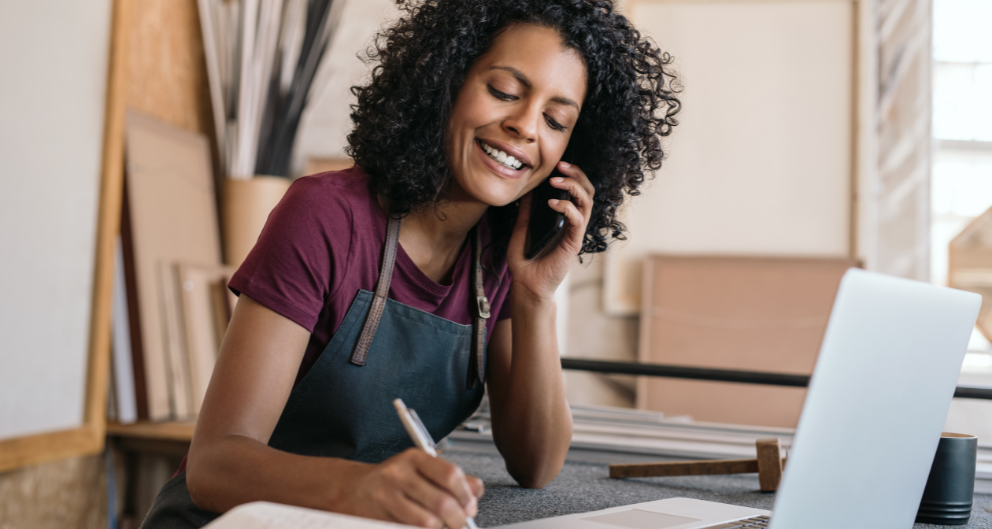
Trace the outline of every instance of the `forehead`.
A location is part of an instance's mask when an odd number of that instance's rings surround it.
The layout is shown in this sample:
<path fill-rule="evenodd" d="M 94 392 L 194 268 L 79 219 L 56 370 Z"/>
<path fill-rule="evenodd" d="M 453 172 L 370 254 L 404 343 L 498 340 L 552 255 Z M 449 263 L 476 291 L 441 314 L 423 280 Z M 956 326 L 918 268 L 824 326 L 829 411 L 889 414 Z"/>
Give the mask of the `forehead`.
<path fill-rule="evenodd" d="M 586 69 L 579 51 L 564 46 L 561 38 L 555 29 L 529 24 L 516 24 L 507 28 L 495 38 L 488 52 L 477 61 L 475 67 L 485 71 L 494 66 L 508 66 L 518 70 L 528 77 L 535 89 L 548 90 L 582 103 L 586 90 Z"/>

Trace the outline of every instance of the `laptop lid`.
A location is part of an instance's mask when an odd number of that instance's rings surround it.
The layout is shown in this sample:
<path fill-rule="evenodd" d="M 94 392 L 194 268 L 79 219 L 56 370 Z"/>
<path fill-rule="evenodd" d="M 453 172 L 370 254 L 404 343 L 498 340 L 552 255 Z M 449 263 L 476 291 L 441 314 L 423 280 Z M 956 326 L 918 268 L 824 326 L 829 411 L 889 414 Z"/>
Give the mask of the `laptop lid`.
<path fill-rule="evenodd" d="M 854 269 L 842 278 L 773 511 L 771 529 L 906 528 L 912 527 L 966 350 L 981 302 L 980 295 Z"/>

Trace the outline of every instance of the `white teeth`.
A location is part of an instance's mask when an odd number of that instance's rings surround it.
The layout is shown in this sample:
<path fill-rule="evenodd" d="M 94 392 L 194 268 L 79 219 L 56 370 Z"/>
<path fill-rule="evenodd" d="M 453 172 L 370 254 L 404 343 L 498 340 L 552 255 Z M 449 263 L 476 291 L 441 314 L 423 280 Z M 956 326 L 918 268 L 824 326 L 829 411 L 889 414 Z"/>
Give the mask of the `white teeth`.
<path fill-rule="evenodd" d="M 480 142 L 482 149 L 494 160 L 507 167 L 518 170 L 523 166 L 523 163 L 512 156 L 507 155 L 504 151 L 501 151 L 483 142 Z"/>

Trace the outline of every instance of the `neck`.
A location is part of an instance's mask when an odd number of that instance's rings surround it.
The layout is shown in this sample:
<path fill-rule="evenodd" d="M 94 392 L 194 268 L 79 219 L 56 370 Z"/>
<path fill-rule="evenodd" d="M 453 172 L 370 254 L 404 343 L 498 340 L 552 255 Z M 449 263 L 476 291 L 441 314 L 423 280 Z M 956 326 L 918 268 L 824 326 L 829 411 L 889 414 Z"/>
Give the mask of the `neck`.
<path fill-rule="evenodd" d="M 446 248 L 459 248 L 465 240 L 470 230 L 480 221 L 488 206 L 478 202 L 465 202 L 447 201 L 441 204 L 412 213 L 403 219 L 402 229 L 426 242 L 432 247 L 442 250 Z"/>
<path fill-rule="evenodd" d="M 449 198 L 440 204 L 411 213 L 402 219 L 399 241 L 404 250 L 424 273 L 437 283 L 448 284 L 456 261 L 467 239 L 468 234 L 473 227 L 477 225 L 488 208 L 488 205 L 474 200 L 462 200 L 455 198 Z"/>

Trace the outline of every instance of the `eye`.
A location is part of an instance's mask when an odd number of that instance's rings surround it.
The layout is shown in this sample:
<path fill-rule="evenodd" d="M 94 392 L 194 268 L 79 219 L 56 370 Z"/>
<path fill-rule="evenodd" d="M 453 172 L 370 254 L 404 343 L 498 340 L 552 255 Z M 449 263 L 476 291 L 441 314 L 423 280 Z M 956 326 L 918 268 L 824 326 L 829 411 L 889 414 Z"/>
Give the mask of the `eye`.
<path fill-rule="evenodd" d="M 560 132 L 566 130 L 567 128 L 559 123 L 549 116 L 545 114 L 545 120 L 552 129 Z"/>
<path fill-rule="evenodd" d="M 495 89 L 492 85 L 487 85 L 487 87 L 491 95 L 492 95 L 498 99 L 505 101 L 511 101 L 517 99 L 517 97 L 510 94 L 505 93 Z"/>

